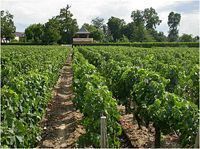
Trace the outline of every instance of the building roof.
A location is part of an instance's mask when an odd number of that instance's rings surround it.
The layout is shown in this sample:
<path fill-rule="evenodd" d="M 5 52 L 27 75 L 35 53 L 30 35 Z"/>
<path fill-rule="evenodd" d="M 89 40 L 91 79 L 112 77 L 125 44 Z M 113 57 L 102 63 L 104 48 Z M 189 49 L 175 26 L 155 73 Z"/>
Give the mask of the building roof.
<path fill-rule="evenodd" d="M 26 35 L 22 32 L 15 32 L 15 36 L 18 37 L 24 37 Z"/>
<path fill-rule="evenodd" d="M 77 32 L 75 33 L 78 34 L 90 34 L 90 32 L 88 32 L 84 27 L 80 27 L 82 28 Z"/>

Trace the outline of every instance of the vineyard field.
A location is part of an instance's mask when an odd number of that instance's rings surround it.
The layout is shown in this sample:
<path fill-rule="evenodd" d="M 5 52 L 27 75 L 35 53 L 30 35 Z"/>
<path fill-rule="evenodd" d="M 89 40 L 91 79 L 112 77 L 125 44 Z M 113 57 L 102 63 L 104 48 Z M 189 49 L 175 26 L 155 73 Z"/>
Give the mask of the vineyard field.
<path fill-rule="evenodd" d="M 51 98 L 51 91 L 57 80 L 59 75 L 59 71 L 65 62 L 68 54 L 70 50 L 65 47 L 57 46 L 1 46 L 2 53 L 1 58 L 1 143 L 3 147 L 35 147 L 35 143 L 39 140 L 40 133 L 40 129 L 38 123 L 44 115 L 47 103 Z"/>
<path fill-rule="evenodd" d="M 194 47 L 154 47 L 150 48 L 121 46 L 78 46 L 73 48 L 64 46 L 27 46 L 8 45 L 2 46 L 1 65 L 1 143 L 2 147 L 20 148 L 27 147 L 37 147 L 39 144 L 48 142 L 49 136 L 53 138 L 50 142 L 57 142 L 58 146 L 66 145 L 65 147 L 88 147 L 100 148 L 101 132 L 101 127 L 100 116 L 106 116 L 106 132 L 107 146 L 113 148 L 127 147 L 134 146 L 134 142 L 129 146 L 126 139 L 123 126 L 124 119 L 122 119 L 124 115 L 133 115 L 131 122 L 137 130 L 141 130 L 145 127 L 147 131 L 154 130 L 151 134 L 154 141 L 149 147 L 162 147 L 162 136 L 176 135 L 178 139 L 178 145 L 189 148 L 194 146 L 196 137 L 198 132 L 199 122 L 199 49 Z M 71 140 L 67 136 L 76 133 L 76 128 L 81 128 L 80 132 L 80 136 L 76 136 L 77 140 Z M 45 118 L 49 119 L 48 124 L 56 123 L 56 126 L 45 125 L 45 129 L 41 124 L 41 120 Z M 49 118 L 47 112 L 59 114 Z M 56 136 L 67 140 L 55 141 Z M 124 107 L 125 112 L 121 113 L 118 107 Z M 77 111 L 81 115 L 78 120 L 76 118 Z M 56 107 L 54 103 L 62 105 L 62 108 Z M 62 80 L 60 84 L 63 86 L 56 85 L 58 80 Z M 48 111 L 49 104 L 53 111 Z M 67 146 L 66 143 L 74 145 Z M 61 92 L 53 92 L 56 90 Z"/>
<path fill-rule="evenodd" d="M 151 122 L 153 123 L 156 131 L 155 138 L 155 146 L 159 148 L 160 144 L 161 133 L 168 134 L 175 131 L 179 136 L 182 146 L 186 146 L 194 143 L 195 138 L 198 131 L 199 84 L 199 69 L 198 48 L 147 48 L 113 47 L 78 47 L 79 50 L 89 62 L 98 68 L 98 70 L 105 78 L 110 91 L 112 92 L 115 98 L 117 98 L 119 103 L 125 105 L 127 113 L 133 113 L 137 120 L 139 127 L 141 126 L 143 122 L 147 125 Z M 131 106 L 133 103 L 134 107 Z"/>
<path fill-rule="evenodd" d="M 53 148 L 58 149 L 67 148 L 87 148 L 91 149 L 124 148 L 152 149 L 157 148 L 200 148 L 200 108 L 200 59 L 199 26 L 197 16 L 199 1 L 162 1 L 158 2 L 141 0 L 137 1 L 107 0 L 107 5 L 102 1 L 49 1 L 45 0 L 39 3 L 23 1 L 19 3 L 11 0 L 4 0 L 1 12 L 1 67 L 0 71 L 1 77 L 0 84 L 1 88 L 0 113 L 0 148 L 33 148 L 40 149 Z"/>

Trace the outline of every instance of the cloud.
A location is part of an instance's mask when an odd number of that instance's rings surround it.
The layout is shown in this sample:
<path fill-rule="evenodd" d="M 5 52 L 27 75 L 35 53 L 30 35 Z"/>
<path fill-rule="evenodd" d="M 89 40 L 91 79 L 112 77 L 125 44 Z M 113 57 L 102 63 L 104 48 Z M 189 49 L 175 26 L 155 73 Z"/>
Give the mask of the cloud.
<path fill-rule="evenodd" d="M 179 2 L 181 1 L 176 1 L 175 3 L 170 5 L 164 6 L 158 9 L 158 13 L 160 10 L 161 12 L 168 11 L 173 11 L 178 12 L 184 14 L 192 13 L 196 13 L 199 12 L 199 2 L 198 0 L 194 0 L 192 1 L 185 1 Z"/>
<path fill-rule="evenodd" d="M 1 10 L 7 10 L 14 15 L 14 21 L 18 31 L 24 31 L 25 28 L 31 24 L 36 23 L 43 23 L 47 22 L 51 18 L 59 14 L 60 9 L 66 7 L 67 4 L 71 5 L 70 11 L 72 12 L 78 23 L 80 28 L 84 23 L 91 23 L 92 18 L 99 17 L 104 18 L 106 23 L 108 19 L 112 16 L 118 17 L 125 20 L 128 24 L 131 20 L 130 16 L 132 11 L 137 9 L 142 10 L 146 8 L 153 7 L 158 13 L 162 21 L 161 25 L 157 29 L 163 31 L 167 34 L 168 27 L 167 24 L 167 18 L 168 14 L 172 11 L 176 11 L 180 13 L 182 17 L 181 21 L 180 32 L 184 32 L 191 33 L 196 35 L 199 33 L 198 30 L 199 21 L 198 17 L 198 13 L 196 13 L 198 9 L 197 5 L 198 1 L 178 0 L 180 1 L 168 0 L 1 0 Z M 196 27 L 188 27 L 190 22 L 194 22 L 192 25 Z"/>
<path fill-rule="evenodd" d="M 180 35 L 184 33 L 196 35 L 199 35 L 199 13 L 192 13 L 194 14 L 190 14 L 182 15 L 179 29 Z"/>

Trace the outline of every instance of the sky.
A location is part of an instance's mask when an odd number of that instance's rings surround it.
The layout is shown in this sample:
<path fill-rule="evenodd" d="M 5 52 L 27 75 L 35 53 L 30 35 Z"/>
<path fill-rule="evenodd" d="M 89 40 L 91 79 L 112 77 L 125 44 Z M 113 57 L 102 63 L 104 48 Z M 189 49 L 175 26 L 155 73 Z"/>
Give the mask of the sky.
<path fill-rule="evenodd" d="M 181 35 L 184 33 L 191 34 L 195 36 L 199 34 L 199 0 L 1 0 L 1 4 L 0 6 L 1 10 L 7 10 L 14 15 L 14 22 L 16 27 L 16 31 L 24 32 L 25 28 L 32 24 L 37 23 L 43 23 L 47 22 L 51 18 L 59 14 L 61 8 L 65 8 L 68 3 L 71 7 L 70 10 L 74 16 L 72 18 L 76 18 L 79 26 L 79 28 L 85 23 L 91 23 L 92 18 L 100 17 L 105 19 L 105 23 L 107 23 L 107 20 L 112 16 L 124 19 L 126 23 L 131 22 L 131 12 L 135 10 L 143 10 L 147 8 L 153 7 L 158 14 L 162 22 L 157 28 L 158 31 L 163 31 L 167 36 L 169 28 L 167 24 L 168 16 L 171 11 L 181 14 L 181 20 L 179 28 L 179 34 Z"/>

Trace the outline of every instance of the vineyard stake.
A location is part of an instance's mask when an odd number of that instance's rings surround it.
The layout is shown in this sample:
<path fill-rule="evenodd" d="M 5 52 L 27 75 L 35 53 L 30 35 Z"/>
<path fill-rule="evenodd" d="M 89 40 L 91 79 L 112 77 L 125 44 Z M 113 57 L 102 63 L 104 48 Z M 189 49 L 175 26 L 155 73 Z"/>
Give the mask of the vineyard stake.
<path fill-rule="evenodd" d="M 199 130 L 196 136 L 194 148 L 199 148 Z"/>
<path fill-rule="evenodd" d="M 100 143 L 101 148 L 107 148 L 107 130 L 106 121 L 106 117 L 105 116 L 101 116 L 101 143 L 100 141 L 101 145 Z"/>

